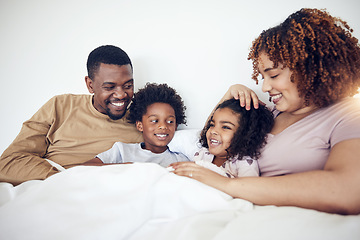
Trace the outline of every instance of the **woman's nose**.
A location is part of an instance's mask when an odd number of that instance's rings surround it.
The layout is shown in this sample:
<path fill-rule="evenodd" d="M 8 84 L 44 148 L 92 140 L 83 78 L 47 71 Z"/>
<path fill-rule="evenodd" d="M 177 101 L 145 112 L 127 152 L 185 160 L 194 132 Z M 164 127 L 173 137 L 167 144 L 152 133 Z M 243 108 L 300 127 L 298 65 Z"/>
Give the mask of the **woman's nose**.
<path fill-rule="evenodd" d="M 262 91 L 265 92 L 269 92 L 271 90 L 271 86 L 269 82 L 268 78 L 264 78 L 262 85 Z"/>

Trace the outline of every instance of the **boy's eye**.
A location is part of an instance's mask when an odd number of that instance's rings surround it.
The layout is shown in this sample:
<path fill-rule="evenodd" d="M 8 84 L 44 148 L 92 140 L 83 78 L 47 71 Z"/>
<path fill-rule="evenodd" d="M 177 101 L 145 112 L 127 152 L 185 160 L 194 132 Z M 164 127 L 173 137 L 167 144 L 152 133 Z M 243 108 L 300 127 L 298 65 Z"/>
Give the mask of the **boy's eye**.
<path fill-rule="evenodd" d="M 172 120 L 168 120 L 167 123 L 170 124 L 174 123 L 174 121 Z"/>
<path fill-rule="evenodd" d="M 151 123 L 155 123 L 158 122 L 155 118 L 154 120 L 150 120 Z"/>

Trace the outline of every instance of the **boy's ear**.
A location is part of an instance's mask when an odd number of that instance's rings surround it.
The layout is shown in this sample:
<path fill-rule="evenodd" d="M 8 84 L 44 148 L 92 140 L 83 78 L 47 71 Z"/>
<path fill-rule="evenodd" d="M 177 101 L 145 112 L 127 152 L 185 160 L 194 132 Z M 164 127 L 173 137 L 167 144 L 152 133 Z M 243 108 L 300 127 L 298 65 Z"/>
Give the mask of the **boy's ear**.
<path fill-rule="evenodd" d="M 143 132 L 143 125 L 141 121 L 136 121 L 136 127 L 138 131 Z"/>

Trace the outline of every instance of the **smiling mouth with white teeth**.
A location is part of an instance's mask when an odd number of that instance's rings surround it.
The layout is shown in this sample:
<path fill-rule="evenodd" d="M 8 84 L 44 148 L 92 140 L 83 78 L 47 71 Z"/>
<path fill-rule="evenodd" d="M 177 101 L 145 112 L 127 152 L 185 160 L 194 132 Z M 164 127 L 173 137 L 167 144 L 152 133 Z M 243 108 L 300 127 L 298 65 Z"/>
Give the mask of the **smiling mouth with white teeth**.
<path fill-rule="evenodd" d="M 126 103 L 122 102 L 112 102 L 111 104 L 115 106 L 120 107 L 124 105 Z"/>
<path fill-rule="evenodd" d="M 279 95 L 270 96 L 269 99 L 270 103 L 271 101 L 276 104 L 276 103 L 278 100 L 279 99 L 282 97 L 282 94 L 277 94 Z"/>
<path fill-rule="evenodd" d="M 159 137 L 164 138 L 169 135 L 167 134 L 155 134 L 155 136 Z"/>
<path fill-rule="evenodd" d="M 210 139 L 211 146 L 212 145 L 220 145 L 220 141 L 214 139 Z"/>

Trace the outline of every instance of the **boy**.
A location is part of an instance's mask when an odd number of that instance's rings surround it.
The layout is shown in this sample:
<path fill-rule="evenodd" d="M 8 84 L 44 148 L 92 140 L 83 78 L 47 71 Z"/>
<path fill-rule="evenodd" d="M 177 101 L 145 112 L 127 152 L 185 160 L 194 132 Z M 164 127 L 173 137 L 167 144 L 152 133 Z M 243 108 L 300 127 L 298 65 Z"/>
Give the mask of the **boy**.
<path fill-rule="evenodd" d="M 185 110 L 186 109 L 182 100 L 175 90 L 171 88 L 166 84 L 154 84 L 147 83 L 145 87 L 137 92 L 130 107 L 130 113 L 128 117 L 129 122 L 135 124 L 138 131 L 142 132 L 144 141 L 145 142 L 133 144 L 128 144 L 120 142 L 116 142 L 111 149 L 99 154 L 93 159 L 85 163 L 85 165 L 100 165 L 118 163 L 143 162 L 153 162 L 167 168 L 171 163 L 185 161 L 190 161 L 187 157 L 180 153 L 171 152 L 167 145 L 172 140 L 178 125 L 186 123 Z"/>

